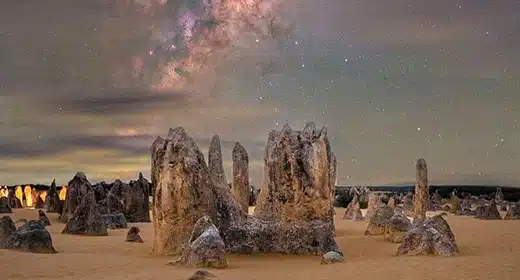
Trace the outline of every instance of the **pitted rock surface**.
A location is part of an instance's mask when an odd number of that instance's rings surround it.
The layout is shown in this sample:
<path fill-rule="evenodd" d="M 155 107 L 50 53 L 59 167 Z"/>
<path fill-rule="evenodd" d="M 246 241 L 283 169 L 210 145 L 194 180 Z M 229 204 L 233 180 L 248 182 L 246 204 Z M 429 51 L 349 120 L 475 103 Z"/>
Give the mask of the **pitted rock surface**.
<path fill-rule="evenodd" d="M 81 203 L 77 206 L 75 211 L 70 217 L 65 227 L 62 232 L 62 234 L 91 235 L 89 236 L 104 236 L 108 235 L 107 228 L 104 220 L 98 209 L 95 198 L 95 193 L 91 189 L 91 191 L 84 195 Z"/>
<path fill-rule="evenodd" d="M 155 187 L 153 212 L 154 236 L 153 253 L 160 255 L 174 255 L 182 253 L 188 242 L 194 225 L 202 217 L 206 215 L 212 220 L 225 244 L 227 252 L 248 254 L 260 252 L 294 254 L 323 254 L 329 251 L 340 251 L 334 239 L 334 229 L 331 217 L 332 193 L 329 165 L 331 153 L 325 129 L 317 130 L 310 124 L 302 131 L 294 131 L 287 126 L 281 131 L 271 131 L 265 153 L 265 180 L 253 216 L 248 216 L 234 198 L 229 187 L 214 184 L 203 155 L 193 139 L 180 127 L 170 130 L 166 139 L 158 137 L 152 145 L 152 182 Z"/>
<path fill-rule="evenodd" d="M 453 234 L 449 225 L 443 216 L 444 214 L 439 215 L 425 218 L 423 222 L 412 227 L 405 235 L 402 242 L 397 251 L 397 255 L 423 255 L 446 256 L 454 256 L 460 254 Z"/>

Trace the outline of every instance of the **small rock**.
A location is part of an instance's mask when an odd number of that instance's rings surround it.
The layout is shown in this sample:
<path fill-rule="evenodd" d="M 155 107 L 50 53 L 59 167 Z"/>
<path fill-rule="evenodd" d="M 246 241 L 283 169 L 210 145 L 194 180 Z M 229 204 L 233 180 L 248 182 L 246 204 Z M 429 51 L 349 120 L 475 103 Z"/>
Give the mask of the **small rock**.
<path fill-rule="evenodd" d="M 188 280 L 203 280 L 212 278 L 216 278 L 217 277 L 213 274 L 205 270 L 197 270 L 193 275 L 188 278 Z"/>
<path fill-rule="evenodd" d="M 142 243 L 144 242 L 140 236 L 140 230 L 138 227 L 132 226 L 128 231 L 125 242 L 131 242 Z"/>
<path fill-rule="evenodd" d="M 331 252 L 328 252 L 321 257 L 321 261 L 320 264 L 331 264 L 344 262 L 345 260 L 343 255 L 339 253 L 334 251 L 329 251 Z"/>

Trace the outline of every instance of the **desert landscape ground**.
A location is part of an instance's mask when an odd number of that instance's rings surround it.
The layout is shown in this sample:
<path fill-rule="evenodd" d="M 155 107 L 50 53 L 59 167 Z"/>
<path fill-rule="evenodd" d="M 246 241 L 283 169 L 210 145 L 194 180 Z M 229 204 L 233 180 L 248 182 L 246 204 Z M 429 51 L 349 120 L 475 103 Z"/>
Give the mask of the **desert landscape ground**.
<path fill-rule="evenodd" d="M 448 221 L 456 237 L 461 252 L 460 256 L 444 258 L 419 256 L 413 257 L 408 256 L 398 257 L 394 255 L 399 244 L 385 242 L 382 236 L 363 236 L 367 223 L 342 220 L 343 209 L 336 208 L 336 239 L 345 257 L 345 262 L 333 265 L 320 265 L 320 256 L 254 255 L 230 255 L 228 259 L 230 268 L 224 270 L 208 269 L 221 279 L 237 280 L 241 279 L 286 279 L 319 280 L 344 278 L 353 279 L 484 279 L 516 279 L 520 273 L 518 262 L 520 258 L 520 223 L 516 221 L 496 220 L 486 221 L 464 216 L 449 216 Z M 194 273 L 195 269 L 173 267 L 166 264 L 172 257 L 158 257 L 150 255 L 152 248 L 153 229 L 151 223 L 131 224 L 139 226 L 144 243 L 124 243 L 126 229 L 110 230 L 108 237 L 93 237 L 59 234 L 64 226 L 56 222 L 57 214 L 48 214 L 52 224 L 48 229 L 52 235 L 54 245 L 59 254 L 36 254 L 4 250 L 0 250 L 0 269 L 2 273 L 2 279 L 129 279 L 143 280 L 150 279 L 186 279 Z M 15 221 L 22 218 L 35 219 L 38 215 L 35 209 L 16 209 L 13 214 L 9 214 Z"/>
<path fill-rule="evenodd" d="M 39 190 L 30 186 L 1 189 L 0 206 L 0 269 L 7 279 L 206 279 L 335 279 L 339 277 L 370 279 L 516 279 L 520 272 L 517 264 L 520 259 L 520 204 L 505 199 L 503 190 L 497 187 L 494 193 L 474 195 L 465 191 L 455 190 L 443 197 L 437 189 L 429 190 L 427 162 L 422 157 L 416 161 L 416 184 L 413 192 L 382 192 L 365 187 L 335 188 L 336 159 L 329 144 L 326 130 L 309 123 L 301 130 L 294 130 L 287 125 L 282 130 L 270 132 L 266 146 L 264 183 L 259 191 L 249 185 L 247 151 L 237 142 L 233 151 L 233 177 L 229 185 L 224 175 L 219 135 L 213 135 L 206 160 L 193 138 L 181 127 L 169 130 L 166 138 L 158 137 L 151 146 L 151 183 L 140 173 L 136 181 L 91 184 L 84 172 L 78 172 L 67 185 L 58 190 L 54 180 L 48 190 Z"/>

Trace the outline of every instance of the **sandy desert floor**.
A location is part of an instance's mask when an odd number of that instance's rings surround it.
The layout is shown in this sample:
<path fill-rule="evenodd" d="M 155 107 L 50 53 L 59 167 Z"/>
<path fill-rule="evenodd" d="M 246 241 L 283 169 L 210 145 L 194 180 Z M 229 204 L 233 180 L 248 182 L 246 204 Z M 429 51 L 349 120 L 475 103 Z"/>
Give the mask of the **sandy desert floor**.
<path fill-rule="evenodd" d="M 222 280 L 287 279 L 309 280 L 344 279 L 361 279 L 365 280 L 378 279 L 436 279 L 472 279 L 520 279 L 520 221 L 483 221 L 470 217 L 461 217 L 449 216 L 449 222 L 456 237 L 462 255 L 457 257 L 398 257 L 394 255 L 398 245 L 383 241 L 383 237 L 367 237 L 363 235 L 366 226 L 365 222 L 342 221 L 343 209 L 336 209 L 337 240 L 345 256 L 346 263 L 320 266 L 320 256 L 255 255 L 251 256 L 232 255 L 227 258 L 231 268 L 224 270 L 209 270 Z M 54 246 L 60 253 L 54 255 L 36 254 L 4 250 L 0 250 L 0 278 L 8 280 L 21 279 L 109 279 L 113 280 L 150 279 L 187 279 L 196 269 L 182 269 L 166 265 L 170 258 L 150 256 L 153 232 L 152 224 L 135 224 L 141 228 L 141 235 L 145 242 L 144 244 L 125 243 L 126 230 L 109 230 L 109 237 L 92 237 L 65 235 L 59 234 L 65 225 L 55 221 L 57 217 L 54 213 L 48 215 L 53 225 L 48 228 L 52 235 Z M 38 219 L 37 210 L 21 209 L 12 214 L 13 221 L 23 218 Z"/>

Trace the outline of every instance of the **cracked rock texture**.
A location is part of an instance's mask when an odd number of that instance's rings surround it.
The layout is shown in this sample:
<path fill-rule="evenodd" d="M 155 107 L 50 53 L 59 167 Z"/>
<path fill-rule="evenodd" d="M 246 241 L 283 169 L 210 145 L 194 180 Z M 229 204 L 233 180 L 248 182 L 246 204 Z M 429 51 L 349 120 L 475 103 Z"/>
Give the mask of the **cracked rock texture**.
<path fill-rule="evenodd" d="M 423 255 L 446 256 L 453 256 L 459 253 L 458 247 L 456 243 L 454 234 L 453 234 L 449 225 L 443 216 L 446 214 L 440 214 L 432 217 L 423 218 L 406 233 L 401 244 L 398 249 L 397 255 Z"/>
<path fill-rule="evenodd" d="M 160 255 L 177 255 L 182 253 L 187 246 L 194 225 L 202 217 L 207 215 L 217 228 L 228 252 L 249 254 L 263 252 L 293 254 L 310 254 L 321 255 L 330 251 L 340 251 L 334 239 L 334 229 L 332 221 L 332 202 L 333 184 L 331 180 L 330 165 L 332 154 L 325 129 L 317 130 L 312 122 L 301 131 L 294 131 L 287 125 L 280 131 L 274 131 L 270 133 L 264 156 L 265 168 L 265 179 L 257 203 L 255 213 L 251 216 L 247 215 L 233 196 L 228 186 L 213 182 L 213 178 L 201 152 L 194 140 L 180 127 L 170 130 L 166 139 L 159 137 L 155 140 L 151 148 L 152 158 L 152 180 L 154 187 L 153 222 L 154 230 L 153 253 Z"/>

